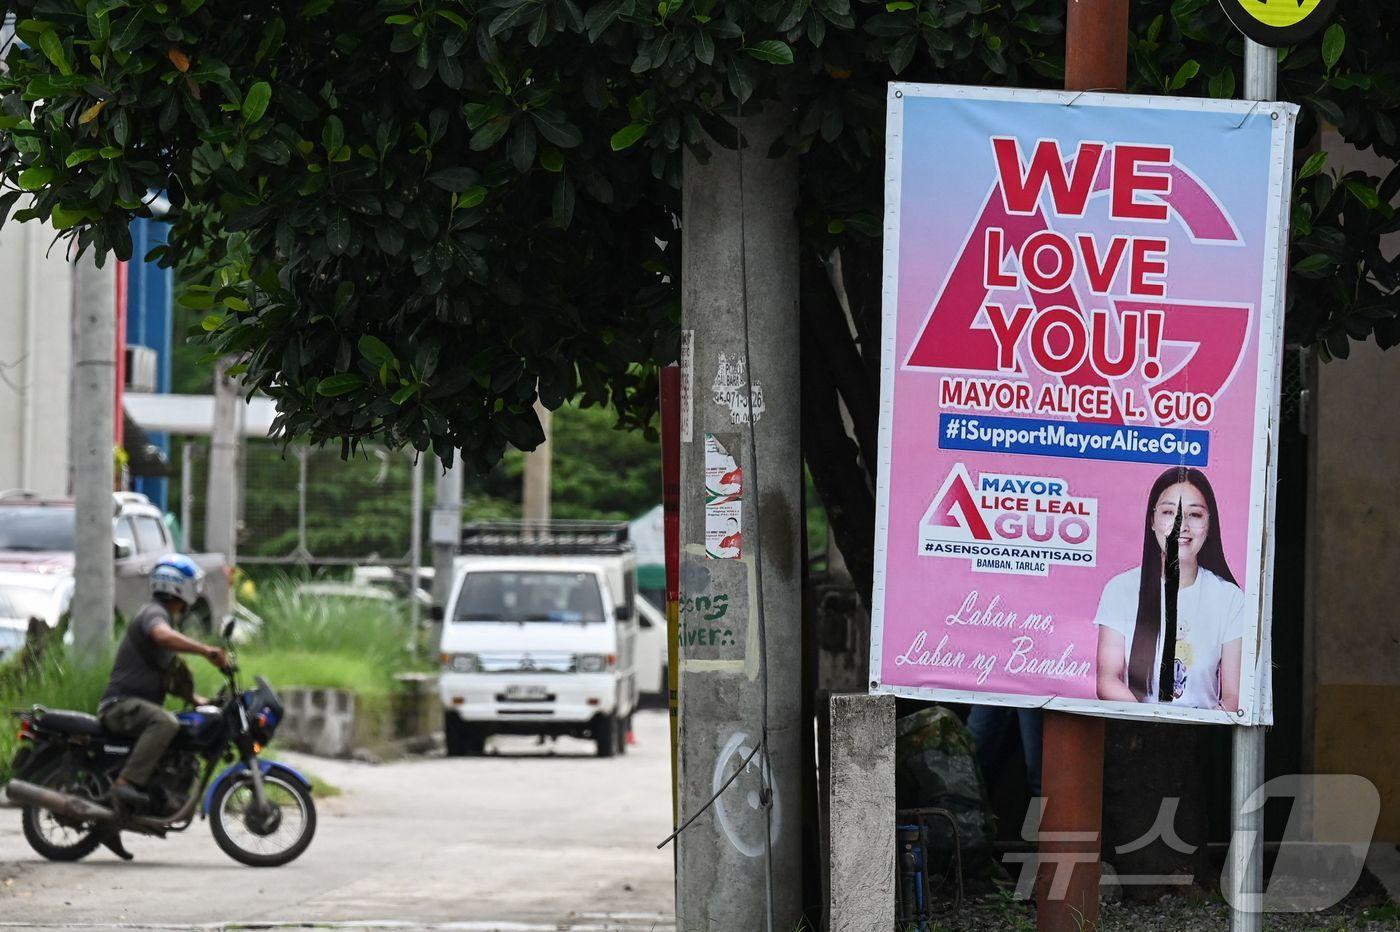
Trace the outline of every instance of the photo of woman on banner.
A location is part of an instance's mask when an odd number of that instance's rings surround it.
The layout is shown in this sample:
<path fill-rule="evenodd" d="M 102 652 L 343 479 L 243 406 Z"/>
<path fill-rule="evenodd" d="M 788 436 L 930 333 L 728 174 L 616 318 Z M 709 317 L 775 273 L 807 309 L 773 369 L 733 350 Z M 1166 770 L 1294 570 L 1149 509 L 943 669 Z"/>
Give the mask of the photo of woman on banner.
<path fill-rule="evenodd" d="M 1195 468 L 1173 467 L 1156 478 L 1146 499 L 1142 565 L 1115 576 L 1105 585 L 1095 619 L 1098 628 L 1097 693 L 1101 700 L 1155 703 L 1161 701 L 1192 708 L 1238 710 L 1245 598 L 1225 560 L 1215 494 L 1204 473 Z M 1165 555 L 1179 509 L 1182 514 L 1178 539 L 1179 581 L 1173 679 L 1169 692 L 1160 688 L 1165 617 Z"/>

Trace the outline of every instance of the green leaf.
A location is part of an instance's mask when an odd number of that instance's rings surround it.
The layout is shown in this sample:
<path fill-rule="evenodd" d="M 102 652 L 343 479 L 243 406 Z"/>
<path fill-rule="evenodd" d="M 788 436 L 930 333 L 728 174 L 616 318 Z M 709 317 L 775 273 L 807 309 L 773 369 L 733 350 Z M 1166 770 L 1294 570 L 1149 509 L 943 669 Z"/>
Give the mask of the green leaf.
<path fill-rule="evenodd" d="M 74 149 L 65 160 L 66 167 L 71 168 L 99 157 L 99 150 L 91 148 Z"/>
<path fill-rule="evenodd" d="M 794 53 L 792 49 L 785 41 L 769 39 L 761 41 L 751 46 L 746 46 L 744 50 L 753 58 L 772 64 L 781 65 L 791 65 L 794 61 Z"/>
<path fill-rule="evenodd" d="M 52 31 L 45 31 L 40 36 L 39 41 L 40 49 L 44 54 L 64 76 L 72 74 L 72 69 L 69 63 L 61 41 L 56 33 Z"/>
<path fill-rule="evenodd" d="M 328 155 L 336 153 L 344 144 L 344 130 L 343 123 L 337 115 L 331 115 L 327 119 L 322 132 L 322 140 L 323 146 Z"/>
<path fill-rule="evenodd" d="M 1169 83 L 1168 90 L 1177 90 L 1183 87 L 1196 76 L 1200 69 L 1200 65 L 1198 61 L 1191 59 L 1181 65 Z"/>
<path fill-rule="evenodd" d="M 631 123 L 612 135 L 610 144 L 613 151 L 619 151 L 629 148 L 644 136 L 649 126 L 644 123 Z"/>
<path fill-rule="evenodd" d="M 56 174 L 55 169 L 45 166 L 34 166 L 25 170 L 19 175 L 18 182 L 20 188 L 25 191 L 35 191 L 39 190 L 51 182 Z"/>
<path fill-rule="evenodd" d="M 547 171 L 556 173 L 562 170 L 565 160 L 563 154 L 556 149 L 548 147 L 541 151 L 539 158 L 540 166 Z"/>
<path fill-rule="evenodd" d="M 328 397 L 334 397 L 351 392 L 364 386 L 366 381 L 360 375 L 349 373 L 338 373 L 323 379 L 317 384 L 317 394 Z"/>
<path fill-rule="evenodd" d="M 476 184 L 480 176 L 475 169 L 465 166 L 459 166 L 439 170 L 428 175 L 425 180 L 430 184 L 443 190 L 453 193 L 459 193 L 467 190 Z"/>
<path fill-rule="evenodd" d="M 246 373 L 250 365 L 246 362 L 241 362 L 229 366 L 225 371 L 226 376 L 230 378 L 236 378 Z"/>
<path fill-rule="evenodd" d="M 494 145 L 508 130 L 511 124 L 511 118 L 507 116 L 499 116 L 488 121 L 477 130 L 470 139 L 469 146 L 472 151 L 484 151 Z"/>
<path fill-rule="evenodd" d="M 457 207 L 469 209 L 479 206 L 485 199 L 488 193 L 487 189 L 480 185 L 476 185 L 462 192 L 457 199 Z"/>
<path fill-rule="evenodd" d="M 211 333 L 220 329 L 224 324 L 228 318 L 220 314 L 210 314 L 203 318 L 200 325 L 203 330 Z"/>
<path fill-rule="evenodd" d="M 342 212 L 334 215 L 327 226 L 326 239 L 327 249 L 335 256 L 343 255 L 348 248 L 351 234 L 350 225 L 347 215 Z"/>
<path fill-rule="evenodd" d="M 1299 171 L 1298 180 L 1301 181 L 1318 173 L 1324 165 L 1327 159 L 1327 152 L 1318 152 L 1310 156 Z"/>
<path fill-rule="evenodd" d="M 582 133 L 560 113 L 546 109 L 529 111 L 538 131 L 548 141 L 562 148 L 572 148 L 582 144 Z"/>
<path fill-rule="evenodd" d="M 1325 32 L 1322 45 L 1322 54 L 1325 65 L 1330 72 L 1338 61 L 1345 47 L 1346 40 L 1344 28 L 1341 23 L 1333 23 Z"/>
<path fill-rule="evenodd" d="M 254 64 L 259 64 L 279 49 L 283 43 L 285 35 L 285 22 L 280 16 L 271 20 L 265 28 L 255 55 Z"/>
<path fill-rule="evenodd" d="M 1346 180 L 1345 185 L 1346 189 L 1350 192 L 1369 209 L 1376 209 L 1380 203 L 1379 195 L 1373 187 L 1363 182 L 1356 180 Z"/>
<path fill-rule="evenodd" d="M 396 405 L 401 405 L 419 391 L 420 383 L 411 383 L 401 386 L 391 397 L 391 401 Z"/>
<path fill-rule="evenodd" d="M 250 87 L 242 103 L 242 114 L 245 121 L 250 124 L 255 124 L 263 117 L 271 100 L 272 92 L 270 84 L 265 81 L 258 81 Z"/>
<path fill-rule="evenodd" d="M 1308 277 L 1315 277 L 1325 269 L 1329 268 L 1332 263 L 1330 258 L 1325 253 L 1314 253 L 1300 261 L 1293 266 L 1293 272 Z"/>
<path fill-rule="evenodd" d="M 378 367 L 392 362 L 395 357 L 390 347 L 378 338 L 372 335 L 366 334 L 359 339 L 358 346 L 361 354 L 369 361 Z"/>
<path fill-rule="evenodd" d="M 566 174 L 561 174 L 556 183 L 552 199 L 552 217 L 557 226 L 566 230 L 571 224 L 575 202 L 574 188 Z"/>
<path fill-rule="evenodd" d="M 84 212 L 79 210 L 68 210 L 57 204 L 52 210 L 50 218 L 55 229 L 64 230 L 72 228 L 84 219 Z"/>

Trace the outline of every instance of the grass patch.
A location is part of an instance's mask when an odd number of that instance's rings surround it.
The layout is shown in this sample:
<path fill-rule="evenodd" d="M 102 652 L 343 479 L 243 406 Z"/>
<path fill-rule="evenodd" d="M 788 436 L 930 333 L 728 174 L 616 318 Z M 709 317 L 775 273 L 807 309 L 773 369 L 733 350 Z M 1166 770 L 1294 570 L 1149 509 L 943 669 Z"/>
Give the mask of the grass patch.
<path fill-rule="evenodd" d="M 411 652 L 412 629 L 407 611 L 400 603 L 300 594 L 291 583 L 264 585 L 253 608 L 265 620 L 262 628 L 238 648 L 239 666 L 246 680 L 261 674 L 275 687 L 303 687 L 349 689 L 367 697 L 389 695 L 395 688 L 394 675 L 400 672 L 431 668 Z M 195 668 L 198 689 L 206 694 L 217 691 L 222 678 L 206 664 Z"/>
<path fill-rule="evenodd" d="M 320 799 L 325 799 L 337 797 L 343 795 L 343 789 L 328 781 L 311 771 L 299 768 L 299 772 L 309 781 L 313 789 L 313 797 Z"/>
<path fill-rule="evenodd" d="M 0 784 L 7 781 L 18 742 L 18 721 L 10 716 L 11 710 L 26 710 L 36 703 L 54 709 L 70 709 L 94 711 L 105 687 L 111 668 L 110 658 L 87 666 L 71 661 L 59 644 L 54 644 L 45 652 L 36 669 L 27 673 L 21 670 L 18 657 L 0 665 L 0 731 Z"/>

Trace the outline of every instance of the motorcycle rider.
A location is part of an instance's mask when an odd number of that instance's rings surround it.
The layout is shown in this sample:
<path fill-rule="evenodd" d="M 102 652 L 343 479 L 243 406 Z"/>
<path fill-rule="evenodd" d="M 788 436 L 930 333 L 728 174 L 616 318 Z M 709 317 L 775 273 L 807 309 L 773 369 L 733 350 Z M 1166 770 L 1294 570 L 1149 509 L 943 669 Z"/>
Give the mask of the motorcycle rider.
<path fill-rule="evenodd" d="M 179 554 L 167 554 L 156 563 L 150 575 L 151 602 L 142 607 L 128 623 L 116 655 L 111 675 L 98 707 L 99 720 L 104 730 L 137 739 L 126 763 L 110 792 L 114 803 L 129 808 L 143 808 L 150 802 L 145 789 L 162 755 L 179 730 L 177 718 L 164 708 L 168 676 L 177 653 L 198 654 L 222 671 L 230 662 L 226 651 L 220 647 L 206 645 L 179 632 L 179 623 L 198 598 L 203 573 L 191 559 Z"/>

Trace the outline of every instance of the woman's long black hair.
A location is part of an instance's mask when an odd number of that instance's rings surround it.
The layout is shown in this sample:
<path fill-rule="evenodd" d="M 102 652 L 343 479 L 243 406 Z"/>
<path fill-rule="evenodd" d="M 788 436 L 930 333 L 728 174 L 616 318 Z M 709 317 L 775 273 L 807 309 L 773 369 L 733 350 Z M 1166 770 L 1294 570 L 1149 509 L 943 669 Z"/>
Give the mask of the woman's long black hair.
<path fill-rule="evenodd" d="M 1213 490 L 1204 473 L 1195 468 L 1174 467 L 1163 472 L 1153 484 L 1147 498 L 1136 624 L 1129 653 L 1127 685 L 1140 702 L 1148 694 L 1155 666 L 1157 644 L 1162 631 L 1163 554 L 1154 531 L 1154 512 L 1159 497 L 1172 485 L 1185 482 L 1196 488 L 1203 496 L 1210 514 L 1208 533 L 1198 552 L 1198 566 L 1235 585 L 1235 581 L 1224 556 L 1218 508 Z M 1171 697 L 1171 679 L 1165 676 L 1158 689 L 1164 696 Z M 1175 656 L 1167 657 L 1167 646 L 1163 645 L 1163 668 L 1168 670 Z"/>

